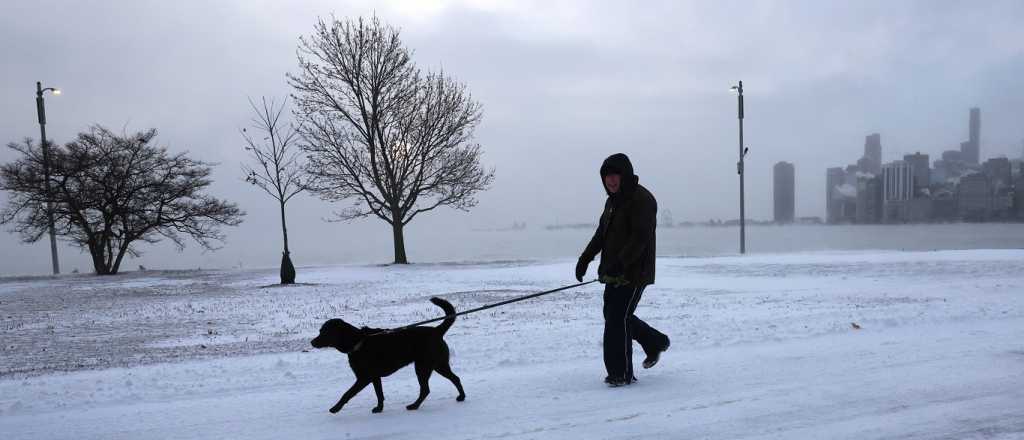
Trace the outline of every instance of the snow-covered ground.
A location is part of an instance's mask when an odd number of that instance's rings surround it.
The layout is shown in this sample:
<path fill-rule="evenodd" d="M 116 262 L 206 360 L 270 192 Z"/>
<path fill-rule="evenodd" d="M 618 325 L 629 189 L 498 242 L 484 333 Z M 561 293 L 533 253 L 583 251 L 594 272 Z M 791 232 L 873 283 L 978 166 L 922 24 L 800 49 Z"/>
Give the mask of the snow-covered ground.
<path fill-rule="evenodd" d="M 431 394 L 418 412 L 403 409 L 416 397 L 417 386 L 411 367 L 384 380 L 385 412 L 371 415 L 375 399 L 367 388 L 336 416 L 326 412 L 353 380 L 344 355 L 332 350 L 307 350 L 322 320 L 338 316 L 358 325 L 395 326 L 439 315 L 427 298 L 439 294 L 461 310 L 570 283 L 573 260 L 391 266 L 343 266 L 300 269 L 301 287 L 271 287 L 276 271 L 152 272 L 110 277 L 0 278 L 0 439 L 76 438 L 682 438 L 951 438 L 1024 438 L 1024 250 L 981 250 L 973 251 L 822 253 L 709 258 L 659 258 L 658 283 L 646 291 L 637 314 L 672 337 L 673 346 L 653 370 L 638 370 L 638 384 L 613 390 L 602 385 L 600 285 L 592 285 L 460 318 L 445 338 L 454 350 L 453 368 L 465 385 L 468 401 L 457 404 L 453 386 L 434 375 Z M 635 364 L 644 356 L 637 346 Z"/>

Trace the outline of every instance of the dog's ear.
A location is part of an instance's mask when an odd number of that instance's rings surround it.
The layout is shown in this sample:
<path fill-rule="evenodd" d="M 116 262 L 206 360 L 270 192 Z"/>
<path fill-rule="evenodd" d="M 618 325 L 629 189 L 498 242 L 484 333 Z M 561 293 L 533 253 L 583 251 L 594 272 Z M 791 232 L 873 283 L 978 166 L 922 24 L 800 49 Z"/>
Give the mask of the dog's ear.
<path fill-rule="evenodd" d="M 320 333 L 325 333 L 337 328 L 343 327 L 347 325 L 343 320 L 336 318 L 332 318 L 334 319 L 329 319 L 323 323 L 320 329 Z"/>

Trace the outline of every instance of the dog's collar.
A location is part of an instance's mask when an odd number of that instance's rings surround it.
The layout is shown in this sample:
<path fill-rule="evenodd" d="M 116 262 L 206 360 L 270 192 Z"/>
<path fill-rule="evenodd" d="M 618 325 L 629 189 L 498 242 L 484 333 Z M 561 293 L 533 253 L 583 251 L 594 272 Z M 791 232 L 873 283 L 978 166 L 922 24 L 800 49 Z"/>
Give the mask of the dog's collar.
<path fill-rule="evenodd" d="M 350 352 L 351 353 L 358 351 L 362 346 L 366 339 L 373 336 L 390 333 L 394 331 L 393 329 L 387 329 L 378 332 L 363 336 L 359 341 L 355 344 Z"/>

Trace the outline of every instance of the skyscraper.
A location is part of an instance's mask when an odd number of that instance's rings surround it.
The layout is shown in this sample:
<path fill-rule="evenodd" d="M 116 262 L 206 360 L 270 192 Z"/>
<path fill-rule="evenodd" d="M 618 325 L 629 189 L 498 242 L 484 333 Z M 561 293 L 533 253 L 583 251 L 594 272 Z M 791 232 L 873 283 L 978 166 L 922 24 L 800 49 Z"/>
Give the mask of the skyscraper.
<path fill-rule="evenodd" d="M 915 154 L 904 156 L 904 161 L 908 163 L 913 168 L 914 178 L 914 197 L 919 196 L 922 189 L 929 188 L 931 181 L 929 159 L 929 155 L 918 152 Z"/>
<path fill-rule="evenodd" d="M 963 160 L 967 163 L 977 165 L 980 161 L 980 131 L 981 127 L 980 116 L 980 108 L 971 108 L 969 122 L 969 137 L 968 141 L 961 143 L 961 151 L 963 155 Z"/>
<path fill-rule="evenodd" d="M 1009 159 L 1004 157 L 988 159 L 982 166 L 983 172 L 989 177 L 989 181 L 992 185 L 994 189 L 1012 186 L 1012 165 Z"/>
<path fill-rule="evenodd" d="M 1016 178 L 1015 185 L 1018 190 L 1015 191 L 1014 204 L 1017 219 L 1024 220 L 1024 170 L 1022 170 L 1020 175 Z"/>
<path fill-rule="evenodd" d="M 858 176 L 856 207 L 856 215 L 855 222 L 861 224 L 870 224 L 877 223 L 881 220 L 882 206 L 882 176 L 870 176 L 866 174 L 862 174 Z"/>
<path fill-rule="evenodd" d="M 883 212 L 882 217 L 883 222 L 905 222 L 909 220 L 909 201 L 913 198 L 914 190 L 914 168 L 908 163 L 904 161 L 894 161 L 883 166 L 882 171 Z"/>
<path fill-rule="evenodd" d="M 989 177 L 984 173 L 974 173 L 961 177 L 958 187 L 958 193 L 957 197 L 958 203 L 958 214 L 962 220 L 971 221 L 987 221 L 991 215 L 993 195 L 992 187 Z"/>
<path fill-rule="evenodd" d="M 844 183 L 845 175 L 843 168 L 839 167 L 827 168 L 826 197 L 826 221 L 831 224 L 836 223 L 840 221 L 842 211 L 840 202 L 837 198 L 836 189 Z"/>
<path fill-rule="evenodd" d="M 864 150 L 864 163 L 867 167 L 861 170 L 876 175 L 880 174 L 881 168 L 882 150 L 879 132 L 866 136 Z"/>
<path fill-rule="evenodd" d="M 774 221 L 777 223 L 792 223 L 795 217 L 795 169 L 793 164 L 783 161 L 775 164 L 773 169 L 774 203 Z"/>

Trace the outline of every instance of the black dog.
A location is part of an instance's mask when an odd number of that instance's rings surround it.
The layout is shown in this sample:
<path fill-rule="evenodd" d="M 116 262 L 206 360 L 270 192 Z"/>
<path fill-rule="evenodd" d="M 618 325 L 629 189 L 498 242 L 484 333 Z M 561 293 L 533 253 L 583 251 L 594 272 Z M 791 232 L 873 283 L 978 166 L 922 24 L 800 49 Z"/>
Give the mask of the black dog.
<path fill-rule="evenodd" d="M 463 402 L 466 397 L 460 380 L 452 371 L 449 363 L 450 353 L 443 336 L 455 321 L 454 316 L 446 319 L 438 327 L 414 327 L 392 332 L 383 329 L 357 328 L 340 319 L 330 319 L 322 325 L 319 335 L 310 342 L 314 348 L 332 347 L 349 355 L 349 362 L 357 380 L 329 411 L 336 414 L 355 395 L 372 382 L 379 403 L 371 412 L 378 413 L 383 410 L 383 395 L 381 378 L 388 376 L 411 363 L 415 363 L 415 369 L 420 387 L 419 396 L 415 402 L 407 406 L 408 411 L 417 409 L 429 393 L 428 377 L 435 371 L 452 382 L 459 392 L 456 401 Z M 443 309 L 447 316 L 455 315 L 456 311 L 450 303 L 440 298 L 431 298 L 431 302 Z"/>

